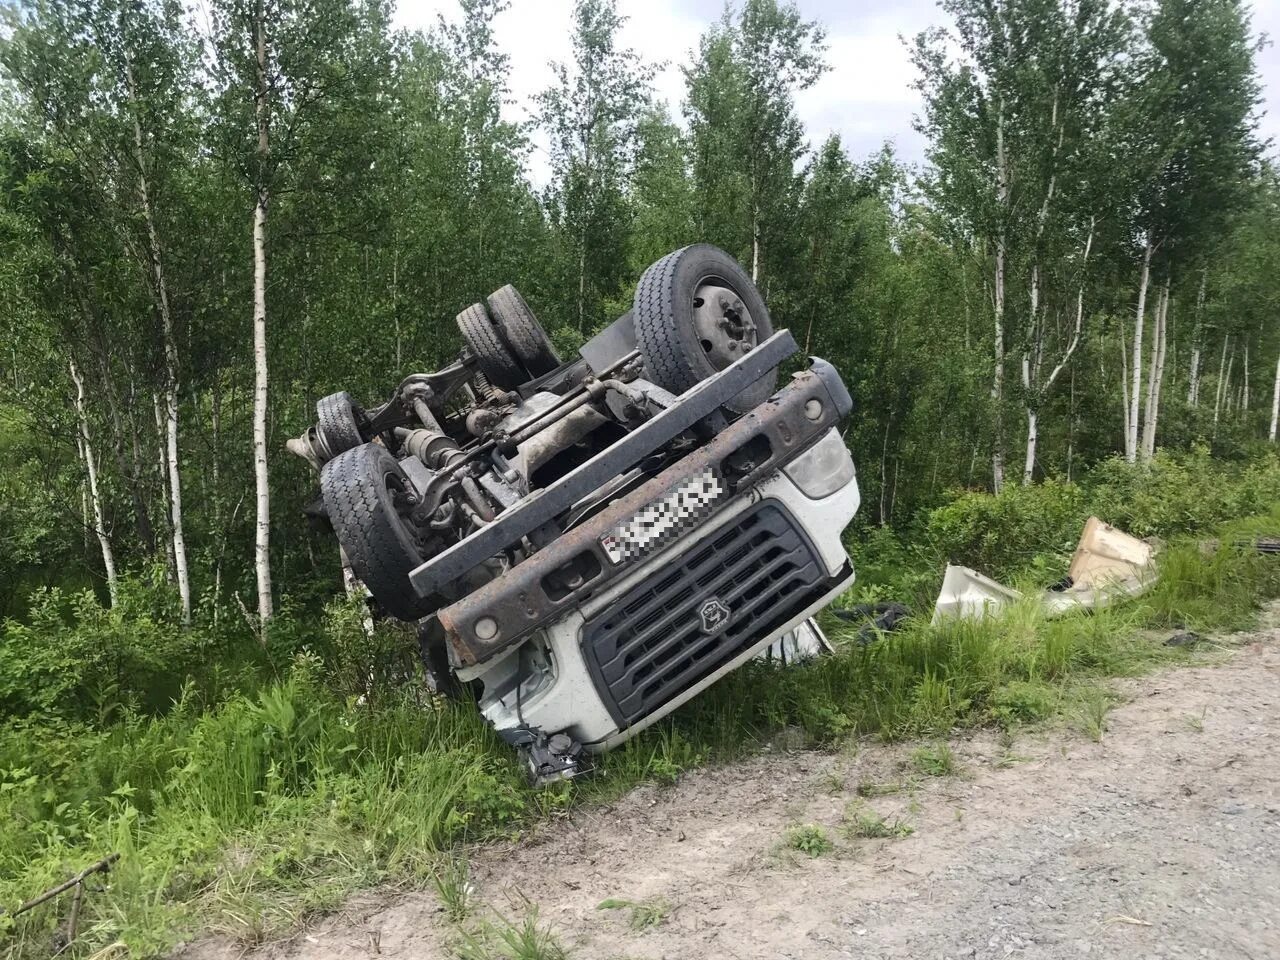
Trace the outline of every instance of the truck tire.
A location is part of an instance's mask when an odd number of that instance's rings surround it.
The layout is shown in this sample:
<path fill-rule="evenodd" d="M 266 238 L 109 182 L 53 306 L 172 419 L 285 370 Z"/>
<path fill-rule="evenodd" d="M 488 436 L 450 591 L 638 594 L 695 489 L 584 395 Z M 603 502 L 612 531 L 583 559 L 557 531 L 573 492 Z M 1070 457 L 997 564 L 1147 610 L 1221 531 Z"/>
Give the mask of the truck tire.
<path fill-rule="evenodd" d="M 412 503 L 412 486 L 396 459 L 382 446 L 369 443 L 347 450 L 324 465 L 319 478 L 326 511 L 356 576 L 364 583 L 382 608 L 392 616 L 412 622 L 432 611 L 430 606 L 417 597 L 407 575 L 424 560 L 419 535 L 407 515 Z"/>
<path fill-rule="evenodd" d="M 347 391 L 343 391 L 321 398 L 316 405 L 317 427 L 329 460 L 365 442 L 361 432 L 361 425 L 365 418 L 364 412 Z"/>
<path fill-rule="evenodd" d="M 477 302 L 457 315 L 456 321 L 466 344 L 478 360 L 481 371 L 490 384 L 503 390 L 512 390 L 530 379 L 501 337 L 497 326 L 491 319 L 484 305 Z"/>
<path fill-rule="evenodd" d="M 490 315 L 512 354 L 528 374 L 528 379 L 536 379 L 556 369 L 562 363 L 544 330 L 522 296 L 514 286 L 508 284 L 490 295 L 487 300 Z"/>
<path fill-rule="evenodd" d="M 719 371 L 775 332 L 762 296 L 740 265 L 724 251 L 707 244 L 695 244 L 670 253 L 647 268 L 636 287 L 633 310 L 636 339 L 650 380 L 678 395 Z M 760 404 L 774 392 L 778 375 L 774 370 L 725 405 L 740 414 Z"/>

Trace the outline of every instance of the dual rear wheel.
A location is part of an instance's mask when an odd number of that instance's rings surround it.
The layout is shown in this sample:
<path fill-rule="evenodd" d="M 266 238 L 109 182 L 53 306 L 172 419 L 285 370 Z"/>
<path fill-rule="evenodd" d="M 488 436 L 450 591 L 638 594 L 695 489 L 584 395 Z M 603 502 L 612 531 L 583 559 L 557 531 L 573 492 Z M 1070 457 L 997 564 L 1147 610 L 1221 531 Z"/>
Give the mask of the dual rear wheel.
<path fill-rule="evenodd" d="M 770 315 L 756 286 L 736 260 L 717 247 L 697 243 L 670 253 L 650 266 L 638 282 L 631 311 L 637 346 L 645 362 L 648 379 L 678 395 L 739 359 L 774 333 Z M 466 342 L 490 385 L 509 391 L 554 371 L 562 363 L 545 332 L 521 294 L 509 284 L 487 297 L 487 304 L 474 303 L 455 318 Z M 763 378 L 728 404 L 734 412 L 746 412 L 773 393 L 777 374 Z"/>
<path fill-rule="evenodd" d="M 560 359 L 544 330 L 522 296 L 512 285 L 508 284 L 489 296 L 486 304 L 475 303 L 457 315 L 456 321 L 468 347 L 475 356 L 482 372 L 491 385 L 503 390 L 511 390 L 554 371 L 561 365 Z"/>

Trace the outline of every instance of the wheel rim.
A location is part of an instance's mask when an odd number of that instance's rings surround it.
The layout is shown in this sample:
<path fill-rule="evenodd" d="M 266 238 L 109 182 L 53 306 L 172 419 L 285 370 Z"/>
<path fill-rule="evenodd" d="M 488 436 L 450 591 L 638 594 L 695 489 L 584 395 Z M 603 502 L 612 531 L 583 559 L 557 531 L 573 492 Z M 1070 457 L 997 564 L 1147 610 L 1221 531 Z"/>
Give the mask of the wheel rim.
<path fill-rule="evenodd" d="M 708 277 L 700 281 L 694 292 L 692 303 L 694 327 L 706 358 L 716 370 L 723 369 L 758 345 L 758 328 L 742 298 L 720 277 Z"/>

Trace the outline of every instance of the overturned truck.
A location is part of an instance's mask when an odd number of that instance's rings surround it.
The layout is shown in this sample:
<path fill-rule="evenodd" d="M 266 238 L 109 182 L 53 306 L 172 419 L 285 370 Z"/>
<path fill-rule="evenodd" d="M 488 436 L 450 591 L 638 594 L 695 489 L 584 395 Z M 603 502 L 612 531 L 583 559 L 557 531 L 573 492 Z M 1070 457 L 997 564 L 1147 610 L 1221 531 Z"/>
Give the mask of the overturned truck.
<path fill-rule="evenodd" d="M 319 469 L 323 508 L 351 568 L 385 614 L 418 624 L 428 673 L 440 687 L 470 685 L 480 710 L 506 740 L 520 749 L 535 780 L 573 776 L 584 753 L 610 749 L 651 724 L 810 618 L 855 577 L 840 536 L 860 505 L 854 465 L 837 429 L 852 407 L 849 393 L 832 365 L 814 357 L 779 390 L 777 368 L 798 350 L 789 331 L 774 331 L 766 306 L 751 280 L 730 256 L 709 245 L 693 245 L 658 260 L 641 276 L 631 309 L 563 362 L 520 294 L 509 285 L 457 315 L 465 348 L 455 361 L 437 372 L 408 375 L 385 404 L 366 410 L 345 392 L 326 397 L 317 404 L 317 422 L 289 446 Z"/>

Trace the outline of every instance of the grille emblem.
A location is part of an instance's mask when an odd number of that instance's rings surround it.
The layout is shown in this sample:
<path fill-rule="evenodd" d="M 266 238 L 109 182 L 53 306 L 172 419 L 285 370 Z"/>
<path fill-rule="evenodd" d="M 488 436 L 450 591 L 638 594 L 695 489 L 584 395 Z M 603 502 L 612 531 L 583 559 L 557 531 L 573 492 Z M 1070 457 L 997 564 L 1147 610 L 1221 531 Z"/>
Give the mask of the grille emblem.
<path fill-rule="evenodd" d="M 731 614 L 730 609 L 715 596 L 703 602 L 699 609 L 702 632 L 710 635 L 718 632 L 728 624 Z"/>

